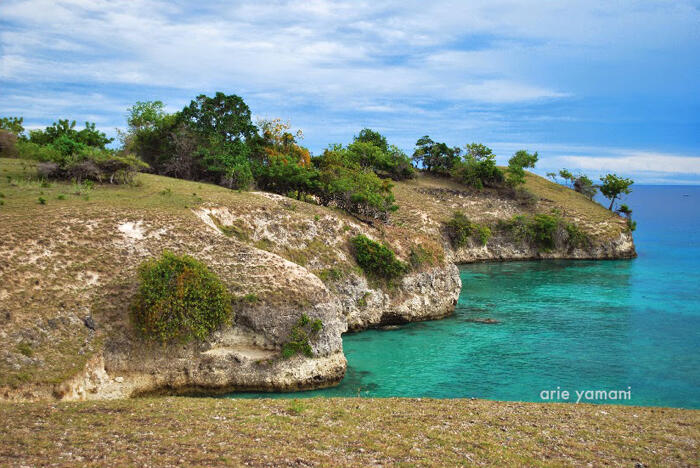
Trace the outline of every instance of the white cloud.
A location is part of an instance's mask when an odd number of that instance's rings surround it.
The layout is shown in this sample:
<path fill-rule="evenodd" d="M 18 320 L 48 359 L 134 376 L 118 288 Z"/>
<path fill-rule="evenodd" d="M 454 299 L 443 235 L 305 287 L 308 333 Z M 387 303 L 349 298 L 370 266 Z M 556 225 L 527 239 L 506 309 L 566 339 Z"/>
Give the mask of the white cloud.
<path fill-rule="evenodd" d="M 611 69 L 633 56 L 641 63 L 675 56 L 670 52 L 692 49 L 700 40 L 700 13 L 691 0 L 610 2 L 585 0 L 542 2 L 519 0 L 410 0 L 398 1 L 310 0 L 187 2 L 160 0 L 3 0 L 0 4 L 0 114 L 23 114 L 36 122 L 69 115 L 83 120 L 90 115 L 112 125 L 123 124 L 125 108 L 136 99 L 161 98 L 174 110 L 200 92 L 226 91 L 242 95 L 258 114 L 285 116 L 304 129 L 311 147 L 317 150 L 331 139 L 345 140 L 365 124 L 389 132 L 393 141 L 409 150 L 418 134 L 427 134 L 456 143 L 499 138 L 545 140 L 522 129 L 523 122 L 577 122 L 579 117 L 540 115 L 539 107 L 528 116 L 511 116 L 512 108 L 585 100 L 581 83 L 565 78 L 571 63 L 583 70 L 596 70 L 597 83 L 606 82 Z M 605 157 L 649 168 L 657 167 L 653 157 L 610 152 L 602 159 L 597 151 L 568 153 L 563 149 L 556 154 L 564 164 L 621 166 Z M 55 91 L 63 84 L 75 85 L 88 92 Z M 627 87 L 642 86 L 625 74 L 619 80 Z M 667 81 L 679 75 L 668 69 L 662 86 L 673 88 Z M 677 59 L 681 69 L 698 70 Z M 116 96 L 109 89 L 131 89 Z"/>
<path fill-rule="evenodd" d="M 588 170 L 630 172 L 642 173 L 649 172 L 660 174 L 669 173 L 700 175 L 700 157 L 689 157 L 657 153 L 626 151 L 621 156 L 611 157 L 571 156 L 561 156 L 556 158 L 566 166 Z"/>
<path fill-rule="evenodd" d="M 565 167 L 575 173 L 581 172 L 597 180 L 598 177 L 610 172 L 629 177 L 640 183 L 678 183 L 695 184 L 700 183 L 700 156 L 647 151 L 635 149 L 624 148 L 527 142 L 502 142 L 492 145 L 500 163 L 505 164 L 508 158 L 519 149 L 539 152 L 539 159 L 535 171 L 541 175 L 551 171 L 557 172 Z"/>

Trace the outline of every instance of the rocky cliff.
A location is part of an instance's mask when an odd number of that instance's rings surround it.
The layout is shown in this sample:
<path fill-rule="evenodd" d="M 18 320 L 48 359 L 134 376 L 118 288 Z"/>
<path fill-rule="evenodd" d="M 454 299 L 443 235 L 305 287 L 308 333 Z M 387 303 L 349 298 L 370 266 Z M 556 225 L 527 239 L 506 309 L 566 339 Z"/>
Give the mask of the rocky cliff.
<path fill-rule="evenodd" d="M 336 210 L 267 193 L 233 192 L 219 187 L 141 174 L 138 186 L 84 188 L 60 198 L 74 188 L 61 183 L 47 187 L 26 177 L 21 184 L 8 179 L 0 229 L 0 312 L 5 321 L 0 331 L 0 396 L 6 399 L 88 399 L 126 397 L 148 393 L 216 393 L 244 390 L 280 391 L 318 388 L 335 384 L 344 376 L 346 362 L 342 349 L 342 333 L 383 325 L 442 318 L 452 312 L 462 286 L 456 264 L 476 261 L 542 258 L 627 258 L 635 255 L 633 242 L 623 220 L 567 189 L 529 175 L 528 184 L 536 198 L 527 205 L 499 192 L 470 192 L 451 181 L 426 177 L 397 184 L 395 191 L 400 208 L 388 224 L 363 222 Z M 165 249 L 189 254 L 206 263 L 225 283 L 235 297 L 235 323 L 212 334 L 207 341 L 167 345 L 155 344 L 139 336 L 129 322 L 129 303 L 137 287 L 136 271 L 141 262 Z M 478 222 L 490 225 L 523 213 L 549 212 L 553 209 L 585 231 L 589 242 L 574 249 L 563 240 L 547 252 L 496 230 L 485 246 L 473 241 L 455 250 L 444 233 L 444 223 L 456 209 Z M 360 233 L 387 244 L 412 267 L 409 273 L 391 284 L 367 279 L 351 254 L 349 239 Z M 322 321 L 323 329 L 312 341 L 313 358 L 299 355 L 284 360 L 279 352 L 302 313 Z M 34 202 L 39 191 L 52 201 L 45 206 Z M 18 166 L 15 181 L 23 177 Z"/>

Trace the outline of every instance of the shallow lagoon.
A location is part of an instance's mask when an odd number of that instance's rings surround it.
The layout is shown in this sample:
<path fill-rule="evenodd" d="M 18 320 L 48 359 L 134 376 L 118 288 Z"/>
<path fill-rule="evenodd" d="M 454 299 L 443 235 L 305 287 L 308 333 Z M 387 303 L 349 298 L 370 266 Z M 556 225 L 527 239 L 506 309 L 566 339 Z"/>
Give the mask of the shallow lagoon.
<path fill-rule="evenodd" d="M 240 394 L 235 396 L 363 396 L 384 397 L 395 396 L 449 398 L 466 397 L 522 401 L 543 401 L 543 395 L 553 401 L 577 401 L 576 392 L 591 391 L 627 391 L 631 397 L 617 400 L 581 397 L 581 401 L 700 408 L 700 187 L 638 187 L 627 200 L 639 225 L 635 238 L 640 258 L 620 261 L 546 261 L 478 264 L 461 267 L 463 287 L 454 316 L 444 320 L 411 324 L 392 330 L 372 330 L 344 336 L 344 347 L 349 363 L 347 375 L 337 388 L 291 394 Z M 499 323 L 481 323 L 482 319 L 493 319 Z M 568 390 L 569 400 L 561 395 Z"/>

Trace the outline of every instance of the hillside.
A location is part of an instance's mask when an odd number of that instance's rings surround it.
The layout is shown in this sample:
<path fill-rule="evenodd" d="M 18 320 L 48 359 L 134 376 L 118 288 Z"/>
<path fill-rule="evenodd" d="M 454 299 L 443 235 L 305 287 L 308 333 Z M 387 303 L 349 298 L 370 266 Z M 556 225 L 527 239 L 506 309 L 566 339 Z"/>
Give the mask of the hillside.
<path fill-rule="evenodd" d="M 388 224 L 364 222 L 339 210 L 262 192 L 239 192 L 212 185 L 140 173 L 134 185 L 82 185 L 39 181 L 34 175 L 34 168 L 19 160 L 0 159 L 0 239 L 0 312 L 5 319 L 0 334 L 0 396 L 14 400 L 47 398 L 80 399 L 123 397 L 153 392 L 180 393 L 200 390 L 209 393 L 237 390 L 292 390 L 337 384 L 345 372 L 341 333 L 384 324 L 440 318 L 452 313 L 461 285 L 455 263 L 526 258 L 624 258 L 636 255 L 625 221 L 579 194 L 528 173 L 526 187 L 535 197 L 520 201 L 495 190 L 474 191 L 449 180 L 422 175 L 414 180 L 395 183 L 394 191 L 399 207 Z M 235 324 L 216 332 L 205 342 L 162 346 L 141 339 L 128 321 L 129 304 L 137 286 L 136 270 L 142 260 L 159 254 L 164 249 L 189 254 L 203 261 L 222 278 L 235 298 Z M 349 239 L 359 234 L 387 243 L 412 270 L 394 285 L 366 278 L 352 256 Z M 514 215 L 529 219 L 536 213 L 552 214 L 552 210 L 584 240 L 575 245 L 559 235 L 547 249 L 519 235 Z M 324 328 L 312 344 L 314 357 L 280 358 L 280 350 L 302 313 L 321 320 Z M 444 223 L 459 209 L 474 223 L 489 227 L 492 234 L 484 245 L 475 238 L 454 249 L 445 234 Z"/>

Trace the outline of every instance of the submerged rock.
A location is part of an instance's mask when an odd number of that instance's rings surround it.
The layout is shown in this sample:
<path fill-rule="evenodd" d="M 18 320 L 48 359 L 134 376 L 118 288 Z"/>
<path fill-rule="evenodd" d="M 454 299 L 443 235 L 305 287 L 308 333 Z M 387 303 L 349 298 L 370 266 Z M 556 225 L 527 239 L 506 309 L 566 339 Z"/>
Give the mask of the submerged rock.
<path fill-rule="evenodd" d="M 464 320 L 467 322 L 479 323 L 484 324 L 498 324 L 503 323 L 500 321 L 495 319 L 489 318 L 472 318 Z"/>

